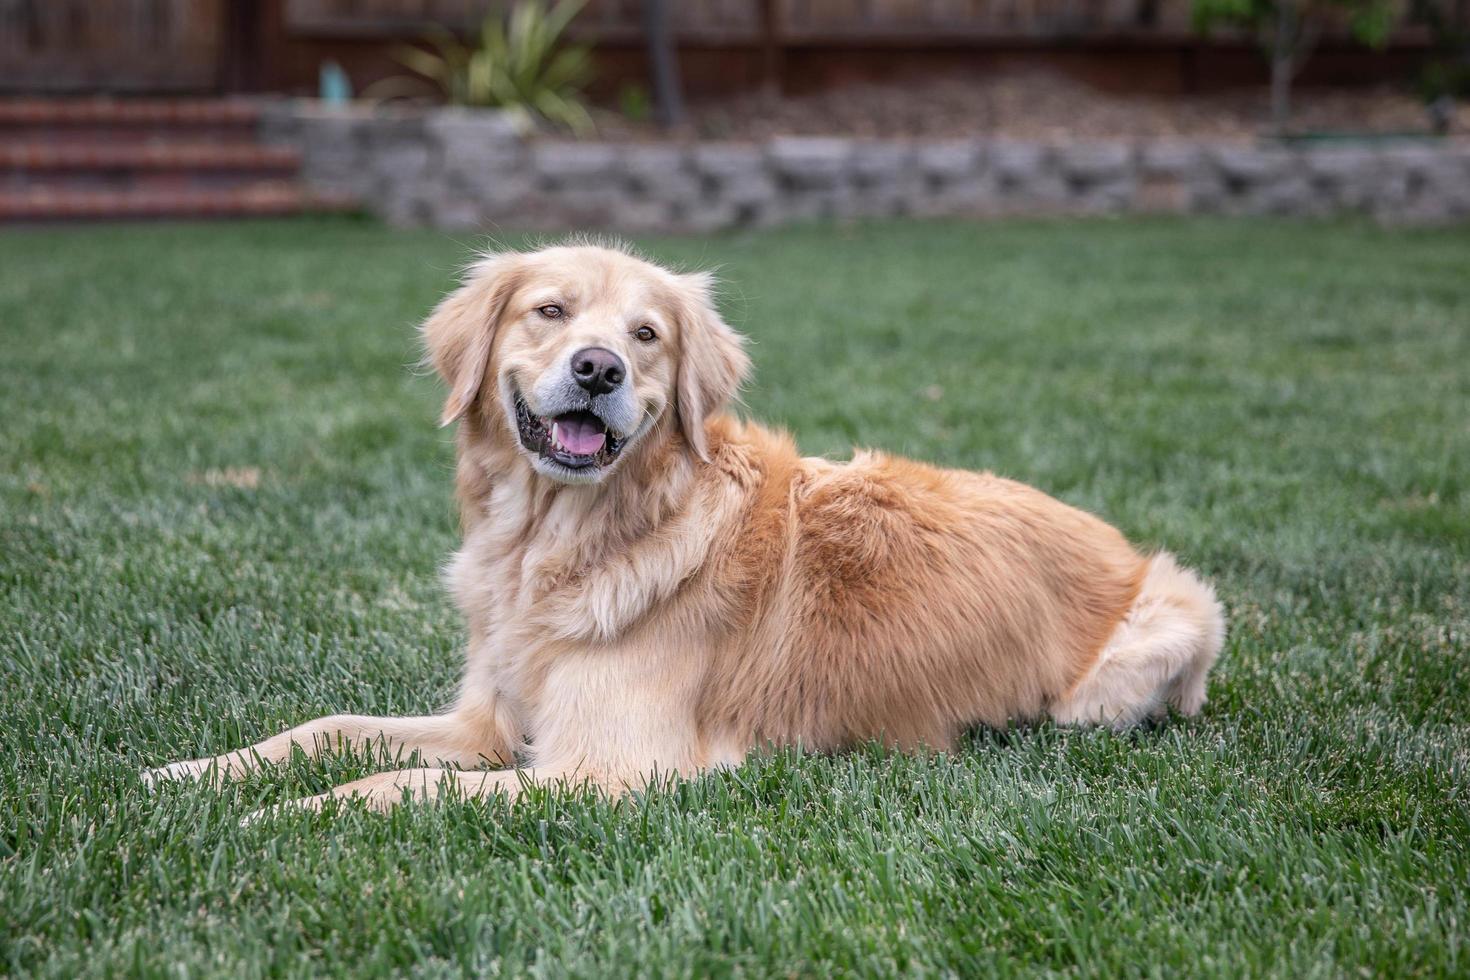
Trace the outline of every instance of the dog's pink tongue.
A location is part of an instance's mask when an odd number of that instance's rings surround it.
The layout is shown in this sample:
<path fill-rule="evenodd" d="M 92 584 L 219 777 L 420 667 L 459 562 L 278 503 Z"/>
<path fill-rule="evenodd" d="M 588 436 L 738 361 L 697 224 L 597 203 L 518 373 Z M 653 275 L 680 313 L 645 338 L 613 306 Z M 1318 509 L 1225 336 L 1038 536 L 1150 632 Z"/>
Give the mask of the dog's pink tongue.
<path fill-rule="evenodd" d="M 606 434 L 593 421 L 572 417 L 555 420 L 553 435 L 557 443 L 568 452 L 577 455 L 593 455 L 603 447 Z"/>

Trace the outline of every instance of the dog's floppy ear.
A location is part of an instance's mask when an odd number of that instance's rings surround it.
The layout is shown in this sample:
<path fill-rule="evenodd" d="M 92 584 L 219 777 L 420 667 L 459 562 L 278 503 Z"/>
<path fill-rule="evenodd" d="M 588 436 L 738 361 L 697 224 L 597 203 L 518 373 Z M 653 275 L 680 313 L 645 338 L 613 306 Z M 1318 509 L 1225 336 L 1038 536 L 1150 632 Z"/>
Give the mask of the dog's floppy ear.
<path fill-rule="evenodd" d="M 722 320 L 715 308 L 712 295 L 713 278 L 706 273 L 678 276 L 681 297 L 680 356 L 677 370 L 676 408 L 681 429 L 686 440 L 700 458 L 707 461 L 708 455 L 704 425 L 706 418 L 721 409 L 732 399 L 749 372 L 750 360 L 744 349 L 744 339 Z"/>
<path fill-rule="evenodd" d="M 521 255 L 513 253 L 486 256 L 467 270 L 464 284 L 440 302 L 420 328 L 428 360 L 450 388 L 439 424 L 445 426 L 460 418 L 474 405 L 484 381 L 494 336 L 507 302 L 521 278 Z"/>

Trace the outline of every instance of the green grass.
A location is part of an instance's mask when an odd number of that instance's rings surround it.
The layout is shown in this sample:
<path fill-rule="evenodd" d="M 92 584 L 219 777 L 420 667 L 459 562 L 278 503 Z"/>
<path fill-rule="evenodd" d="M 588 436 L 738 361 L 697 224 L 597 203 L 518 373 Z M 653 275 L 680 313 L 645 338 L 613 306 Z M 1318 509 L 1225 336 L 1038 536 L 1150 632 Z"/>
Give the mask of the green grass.
<path fill-rule="evenodd" d="M 1470 231 L 1386 231 L 1364 225 L 1149 221 L 972 225 L 907 223 L 644 243 L 660 259 L 723 269 L 729 317 L 755 340 L 750 414 L 792 428 L 808 452 L 844 455 L 852 442 L 1020 478 L 1111 519 L 1144 545 L 1170 548 L 1218 582 L 1233 624 L 1203 717 L 1125 736 L 1041 726 L 976 734 L 953 756 L 913 760 L 872 750 L 826 758 L 787 753 L 617 804 L 574 793 L 533 793 L 528 801 L 296 816 L 242 830 L 237 821 L 255 807 L 324 789 L 364 771 L 357 759 L 293 765 L 230 788 L 140 786 L 139 767 L 237 747 L 332 710 L 417 714 L 443 705 L 454 689 L 460 628 L 435 575 L 454 542 L 449 435 L 434 428 L 438 384 L 414 372 L 414 323 L 449 285 L 466 243 L 339 222 L 8 232 L 0 247 L 0 972 L 60 975 L 536 972 L 549 975 L 990 974 L 1463 975 L 1470 963 Z M 259 469 L 255 488 L 214 478 L 230 467 Z"/>

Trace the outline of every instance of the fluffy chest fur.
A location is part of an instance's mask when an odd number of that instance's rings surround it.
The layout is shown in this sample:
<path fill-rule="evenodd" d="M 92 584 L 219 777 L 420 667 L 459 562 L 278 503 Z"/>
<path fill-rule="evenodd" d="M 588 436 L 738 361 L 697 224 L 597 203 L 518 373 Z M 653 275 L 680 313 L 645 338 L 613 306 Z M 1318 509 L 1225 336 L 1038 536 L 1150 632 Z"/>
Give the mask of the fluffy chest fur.
<path fill-rule="evenodd" d="M 722 558 L 741 537 L 739 523 L 759 478 L 729 446 L 721 456 L 727 465 L 694 469 L 682 453 L 652 449 L 644 466 L 630 469 L 613 487 L 556 486 L 519 467 L 507 467 L 497 479 L 488 475 L 502 462 L 492 454 L 475 463 L 473 452 L 461 460 L 461 501 L 465 508 L 466 537 L 445 571 L 448 586 L 469 627 L 469 659 L 464 695 L 482 698 L 486 688 L 508 702 L 519 723 L 521 744 L 543 742 L 548 705 L 568 701 L 567 686 L 584 685 L 583 700 L 614 701 L 626 694 L 620 677 L 599 669 L 619 660 L 619 650 L 637 650 L 636 668 L 671 676 L 704 674 L 706 653 L 719 645 L 717 638 L 743 628 Z"/>

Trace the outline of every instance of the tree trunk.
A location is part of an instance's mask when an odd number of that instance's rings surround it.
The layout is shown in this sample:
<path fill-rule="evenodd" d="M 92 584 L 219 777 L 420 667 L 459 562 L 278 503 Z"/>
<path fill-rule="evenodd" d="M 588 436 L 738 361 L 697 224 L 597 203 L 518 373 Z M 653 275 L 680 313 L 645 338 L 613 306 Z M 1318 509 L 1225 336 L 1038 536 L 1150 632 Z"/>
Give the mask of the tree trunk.
<path fill-rule="evenodd" d="M 652 73 L 653 88 L 656 112 L 659 123 L 665 127 L 671 127 L 682 123 L 684 116 L 683 99 L 666 0 L 644 0 L 643 5 L 645 34 Z"/>
<path fill-rule="evenodd" d="M 1271 51 L 1270 104 L 1272 128 L 1277 135 L 1284 135 L 1288 129 L 1291 109 L 1290 99 L 1292 82 L 1296 66 L 1296 49 L 1300 34 L 1297 9 L 1293 0 L 1278 0 L 1276 29 Z"/>
<path fill-rule="evenodd" d="M 1271 70 L 1270 97 L 1270 107 L 1272 127 L 1277 135 L 1284 135 L 1289 127 L 1291 108 L 1291 86 L 1293 71 L 1292 58 L 1288 55 L 1273 54 Z"/>
<path fill-rule="evenodd" d="M 777 8 L 778 0 L 760 0 L 759 7 L 760 42 L 762 69 L 762 96 L 769 106 L 779 101 L 781 93 L 782 58 L 780 35 L 780 14 Z"/>

